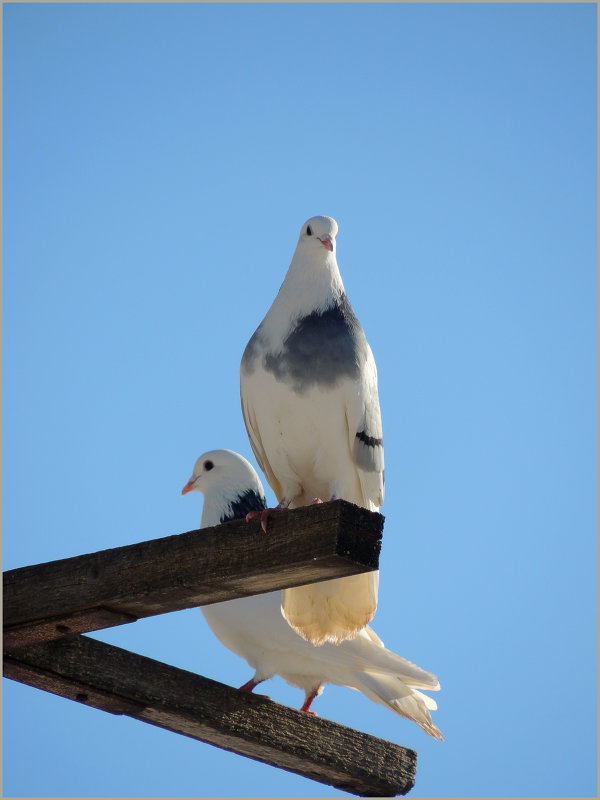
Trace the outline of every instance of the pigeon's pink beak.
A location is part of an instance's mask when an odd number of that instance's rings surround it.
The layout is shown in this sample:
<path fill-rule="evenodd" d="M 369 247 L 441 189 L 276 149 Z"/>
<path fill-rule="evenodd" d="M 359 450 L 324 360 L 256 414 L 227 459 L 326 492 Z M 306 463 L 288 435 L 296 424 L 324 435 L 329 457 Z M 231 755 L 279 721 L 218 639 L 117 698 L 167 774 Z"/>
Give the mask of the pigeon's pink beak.
<path fill-rule="evenodd" d="M 329 234 L 326 234 L 321 237 L 317 237 L 322 243 L 325 248 L 331 252 L 333 252 L 333 240 Z"/>
<path fill-rule="evenodd" d="M 191 478 L 181 491 L 181 494 L 184 495 L 193 490 L 195 482 L 195 478 Z"/>

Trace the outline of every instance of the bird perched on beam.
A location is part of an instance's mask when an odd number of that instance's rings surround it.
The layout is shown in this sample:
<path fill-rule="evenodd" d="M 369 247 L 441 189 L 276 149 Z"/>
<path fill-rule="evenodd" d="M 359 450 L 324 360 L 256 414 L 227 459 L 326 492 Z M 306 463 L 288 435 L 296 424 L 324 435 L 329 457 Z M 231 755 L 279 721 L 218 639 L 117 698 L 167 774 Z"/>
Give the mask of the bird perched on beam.
<path fill-rule="evenodd" d="M 201 608 L 205 618 L 215 634 L 226 647 L 244 659 L 255 671 L 253 678 L 240 688 L 250 692 L 260 683 L 278 674 L 291 685 L 305 690 L 305 700 L 301 710 L 309 711 L 315 698 L 321 694 L 326 682 L 359 690 L 371 700 L 418 724 L 424 731 L 436 739 L 443 740 L 443 734 L 432 721 L 430 711 L 437 708 L 436 702 L 420 690 L 439 691 L 440 685 L 435 676 L 387 649 L 374 631 L 367 626 L 355 637 L 338 645 L 326 643 L 321 646 L 312 645 L 292 630 L 281 614 L 281 592 L 272 592 L 218 603 Z M 231 450 L 216 450 L 205 453 L 197 460 L 191 478 L 181 492 L 199 491 L 205 496 L 201 524 L 203 528 L 244 517 L 250 511 L 262 512 L 266 507 L 263 487 L 255 470 L 245 458 Z"/>
<path fill-rule="evenodd" d="M 363 330 L 348 300 L 336 260 L 337 221 L 327 216 L 316 216 L 304 223 L 288 272 L 270 309 L 245 348 L 241 364 L 241 398 L 244 421 L 256 458 L 279 502 L 278 510 L 306 505 L 317 500 L 345 499 L 375 512 L 384 501 L 384 466 L 382 428 L 375 361 Z M 377 607 L 378 575 L 377 571 L 284 590 L 282 612 L 294 630 L 316 645 L 328 641 L 338 643 L 356 635 L 373 617 Z M 260 516 L 265 529 L 270 509 Z"/>

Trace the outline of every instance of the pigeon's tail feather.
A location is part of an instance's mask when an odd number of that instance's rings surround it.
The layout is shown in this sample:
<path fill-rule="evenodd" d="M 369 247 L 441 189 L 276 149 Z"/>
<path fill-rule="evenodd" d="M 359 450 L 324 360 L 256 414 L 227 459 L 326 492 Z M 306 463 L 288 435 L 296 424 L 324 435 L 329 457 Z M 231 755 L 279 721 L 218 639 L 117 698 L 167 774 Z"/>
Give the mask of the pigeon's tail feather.
<path fill-rule="evenodd" d="M 350 654 L 356 665 L 366 672 L 398 677 L 406 684 L 413 688 L 431 691 L 436 691 L 440 689 L 440 685 L 436 675 L 420 667 L 414 663 L 385 648 L 384 644 L 374 631 L 368 625 L 352 642 L 351 646 L 347 646 L 343 649 Z M 339 655 L 340 649 L 334 652 Z"/>
<path fill-rule="evenodd" d="M 433 699 L 408 685 L 399 677 L 363 672 L 355 672 L 352 686 L 363 693 L 370 699 L 385 706 L 399 715 L 415 722 L 428 734 L 439 741 L 444 741 L 444 737 L 441 731 L 434 723 L 431 717 L 430 710 L 434 710 L 438 707 Z"/>
<path fill-rule="evenodd" d="M 282 611 L 285 618 L 293 629 L 305 639 L 315 645 L 321 645 L 328 641 L 337 644 L 345 640 L 354 638 L 372 619 L 377 608 L 378 572 L 369 572 L 364 574 L 286 589 L 282 592 Z"/>

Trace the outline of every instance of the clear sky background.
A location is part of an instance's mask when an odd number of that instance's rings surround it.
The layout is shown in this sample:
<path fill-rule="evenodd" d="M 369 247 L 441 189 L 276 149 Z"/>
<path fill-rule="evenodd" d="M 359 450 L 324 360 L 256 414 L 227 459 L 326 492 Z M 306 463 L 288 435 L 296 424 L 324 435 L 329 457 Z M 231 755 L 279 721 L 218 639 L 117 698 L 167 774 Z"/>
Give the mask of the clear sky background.
<path fill-rule="evenodd" d="M 381 565 L 380 605 L 373 625 L 388 647 L 437 674 L 442 686 L 434 718 L 448 739 L 440 745 L 411 723 L 349 690 L 329 686 L 314 707 L 322 716 L 419 751 L 414 796 L 589 796 L 596 793 L 595 447 L 596 181 L 596 5 L 542 4 L 296 4 L 292 5 L 4 4 L 4 569 L 8 569 L 192 530 L 201 521 L 201 496 L 179 496 L 199 453 L 222 446 L 252 457 L 239 406 L 238 369 L 243 348 L 279 289 L 304 220 L 319 213 L 339 221 L 338 260 L 348 294 L 377 358 L 386 449 L 386 520 Z M 4 680 L 4 794 L 11 796 L 341 796 L 337 790 L 127 718 L 117 717 Z M 250 677 L 250 667 L 219 644 L 196 608 L 96 634 L 98 638 L 238 687 Z M 279 701 L 299 708 L 303 694 L 276 678 L 264 690 Z"/>

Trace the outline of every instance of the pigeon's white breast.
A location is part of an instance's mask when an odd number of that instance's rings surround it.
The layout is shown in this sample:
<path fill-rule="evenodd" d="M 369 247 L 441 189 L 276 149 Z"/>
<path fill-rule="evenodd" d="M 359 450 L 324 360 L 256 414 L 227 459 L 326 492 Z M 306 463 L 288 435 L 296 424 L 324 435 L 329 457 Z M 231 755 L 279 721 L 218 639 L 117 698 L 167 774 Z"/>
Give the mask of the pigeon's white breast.
<path fill-rule="evenodd" d="M 344 395 L 352 390 L 352 381 L 344 380 L 327 390 L 314 384 L 301 393 L 296 392 L 285 382 L 262 370 L 257 370 L 244 377 L 244 391 L 255 416 L 263 449 L 275 476 L 282 486 L 286 496 L 296 496 L 295 505 L 310 503 L 315 496 L 325 501 L 333 495 L 357 503 L 362 502 L 360 485 L 350 449 Z"/>

